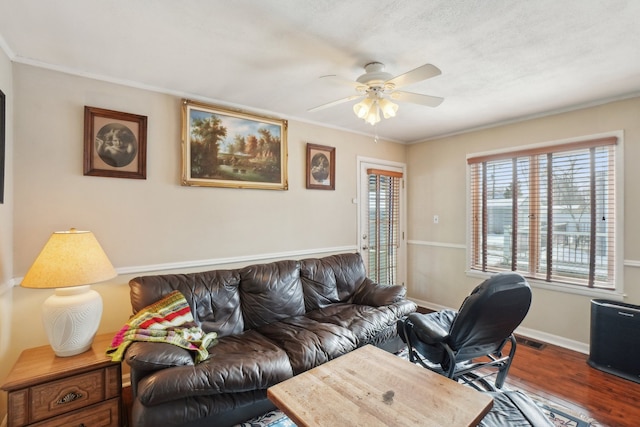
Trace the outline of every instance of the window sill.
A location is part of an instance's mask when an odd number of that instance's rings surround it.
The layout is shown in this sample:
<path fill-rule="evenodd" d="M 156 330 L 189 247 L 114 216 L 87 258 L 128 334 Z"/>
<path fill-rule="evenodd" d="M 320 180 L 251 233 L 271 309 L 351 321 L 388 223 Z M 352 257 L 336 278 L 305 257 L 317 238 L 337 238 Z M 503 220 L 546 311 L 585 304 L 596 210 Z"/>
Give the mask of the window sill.
<path fill-rule="evenodd" d="M 527 278 L 527 280 L 532 287 L 553 291 L 584 296 L 621 302 L 624 301 L 625 294 L 619 290 L 610 290 L 586 288 L 579 286 L 560 283 L 553 283 L 553 284 L 536 279 Z M 493 275 L 493 273 L 486 273 L 473 270 L 467 270 L 466 272 L 467 276 L 482 279 L 486 279 Z"/>

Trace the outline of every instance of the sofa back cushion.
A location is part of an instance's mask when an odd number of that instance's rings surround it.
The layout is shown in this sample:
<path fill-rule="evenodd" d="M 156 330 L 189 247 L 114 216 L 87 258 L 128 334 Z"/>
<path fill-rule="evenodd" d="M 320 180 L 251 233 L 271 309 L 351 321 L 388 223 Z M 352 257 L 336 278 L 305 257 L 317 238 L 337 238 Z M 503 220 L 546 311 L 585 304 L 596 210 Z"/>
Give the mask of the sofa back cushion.
<path fill-rule="evenodd" d="M 329 256 L 322 258 L 307 259 L 300 261 L 302 282 L 304 291 L 306 311 L 311 311 L 319 308 L 323 308 L 333 303 L 350 302 L 355 292 L 366 279 L 366 270 L 361 256 L 357 253 L 348 253 Z"/>
<path fill-rule="evenodd" d="M 194 319 L 205 332 L 217 332 L 220 337 L 241 333 L 244 329 L 244 323 L 241 310 L 239 289 L 240 275 L 238 270 L 215 270 L 204 272 L 185 274 L 172 274 L 138 277 L 129 281 L 131 302 L 134 314 L 145 307 L 161 299 L 176 289 L 184 295 L 190 306 Z"/>
<path fill-rule="evenodd" d="M 220 337 L 236 334 L 293 316 L 303 315 L 307 311 L 325 307 L 333 303 L 352 302 L 354 294 L 367 277 L 361 255 L 354 253 L 336 255 L 299 261 L 287 260 L 264 264 L 257 264 L 234 270 L 215 270 L 186 274 L 168 274 L 133 278 L 129 283 L 132 308 L 134 314 L 175 290 L 180 291 L 189 303 L 194 319 L 205 332 L 217 332 Z"/>
<path fill-rule="evenodd" d="M 246 329 L 252 329 L 293 316 L 305 314 L 304 296 L 301 283 L 299 261 L 287 260 L 264 264 L 251 265 L 239 270 L 240 278 L 240 300 Z"/>

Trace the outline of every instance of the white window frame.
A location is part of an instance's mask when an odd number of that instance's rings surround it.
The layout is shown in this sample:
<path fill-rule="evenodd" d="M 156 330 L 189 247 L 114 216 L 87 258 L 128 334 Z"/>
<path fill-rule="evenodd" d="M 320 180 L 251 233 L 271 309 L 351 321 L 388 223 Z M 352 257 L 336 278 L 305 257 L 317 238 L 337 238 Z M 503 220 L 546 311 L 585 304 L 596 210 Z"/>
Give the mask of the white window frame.
<path fill-rule="evenodd" d="M 614 226 L 615 240 L 615 251 L 616 255 L 614 268 L 615 280 L 615 289 L 601 289 L 556 282 L 547 282 L 539 279 L 527 278 L 528 282 L 534 287 L 550 290 L 599 298 L 622 301 L 625 295 L 624 290 L 624 131 L 614 131 L 600 134 L 589 135 L 522 146 L 515 146 L 499 150 L 471 153 L 467 154 L 467 158 L 495 155 L 523 149 L 531 149 L 556 146 L 569 143 L 608 137 L 617 137 L 618 141 L 615 153 L 615 172 L 614 176 L 616 189 L 615 209 L 616 209 Z M 466 175 L 466 201 L 467 205 L 466 226 L 466 275 L 482 279 L 492 276 L 492 272 L 483 272 L 469 268 L 472 263 L 473 252 L 471 222 L 472 209 L 471 200 L 471 181 L 470 166 L 467 164 Z"/>

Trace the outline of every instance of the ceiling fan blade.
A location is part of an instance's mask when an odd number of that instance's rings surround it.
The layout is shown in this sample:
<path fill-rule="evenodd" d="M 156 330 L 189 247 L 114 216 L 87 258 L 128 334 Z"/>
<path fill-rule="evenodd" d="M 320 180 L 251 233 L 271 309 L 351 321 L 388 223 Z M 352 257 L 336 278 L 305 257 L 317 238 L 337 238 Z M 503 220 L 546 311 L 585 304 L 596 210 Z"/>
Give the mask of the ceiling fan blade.
<path fill-rule="evenodd" d="M 385 82 L 394 84 L 396 88 L 398 88 L 418 82 L 424 80 L 437 76 L 441 74 L 441 70 L 435 66 L 431 64 L 426 64 L 417 68 L 395 77 Z"/>
<path fill-rule="evenodd" d="M 414 93 L 410 92 L 400 91 L 395 91 L 390 94 L 391 98 L 395 100 L 417 104 L 432 107 L 436 107 L 440 105 L 444 100 L 444 98 L 433 96 Z"/>
<path fill-rule="evenodd" d="M 348 97 L 336 100 L 307 110 L 309 112 L 313 112 L 334 106 L 346 102 L 359 98 L 363 97 L 365 95 L 353 95 Z"/>
<path fill-rule="evenodd" d="M 333 75 L 324 75 L 326 76 L 321 76 L 320 79 L 333 83 L 338 85 L 356 87 L 354 88 L 363 87 L 367 87 L 361 83 Z"/>

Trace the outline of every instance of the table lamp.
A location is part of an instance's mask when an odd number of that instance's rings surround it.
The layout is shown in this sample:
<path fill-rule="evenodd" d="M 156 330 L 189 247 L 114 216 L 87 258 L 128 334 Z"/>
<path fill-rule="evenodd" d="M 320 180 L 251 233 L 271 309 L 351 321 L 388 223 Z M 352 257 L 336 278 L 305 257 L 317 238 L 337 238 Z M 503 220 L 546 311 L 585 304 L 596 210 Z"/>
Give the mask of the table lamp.
<path fill-rule="evenodd" d="M 118 275 L 93 233 L 86 231 L 78 231 L 72 228 L 68 231 L 54 232 L 23 279 L 21 286 L 28 288 L 55 288 L 55 293 L 45 300 L 42 307 L 44 326 L 51 346 L 57 356 L 63 357 L 72 356 L 88 350 L 91 346 L 99 325 L 102 313 L 102 298 L 98 293 L 90 288 L 89 284 L 107 280 Z"/>

